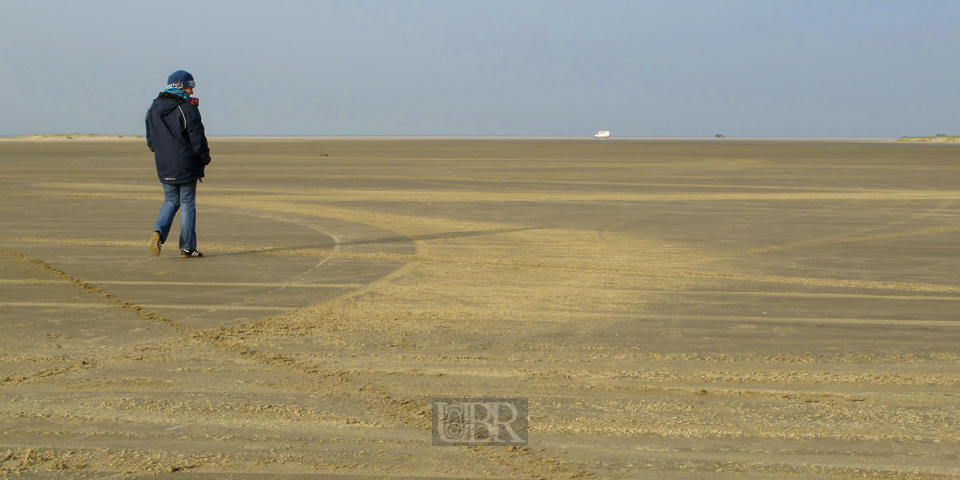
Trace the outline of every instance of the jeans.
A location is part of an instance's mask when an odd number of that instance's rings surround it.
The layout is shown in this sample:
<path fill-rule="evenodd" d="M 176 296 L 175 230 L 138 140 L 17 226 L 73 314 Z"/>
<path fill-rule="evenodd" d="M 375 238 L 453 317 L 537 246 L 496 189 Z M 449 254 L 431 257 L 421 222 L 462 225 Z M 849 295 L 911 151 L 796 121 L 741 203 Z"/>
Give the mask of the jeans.
<path fill-rule="evenodd" d="M 180 231 L 179 246 L 180 250 L 195 250 L 197 243 L 195 227 L 196 223 L 196 207 L 195 203 L 197 180 L 188 183 L 173 185 L 163 184 L 165 199 L 153 230 L 160 232 L 162 242 L 166 241 L 177 211 L 182 208 L 180 215 Z"/>

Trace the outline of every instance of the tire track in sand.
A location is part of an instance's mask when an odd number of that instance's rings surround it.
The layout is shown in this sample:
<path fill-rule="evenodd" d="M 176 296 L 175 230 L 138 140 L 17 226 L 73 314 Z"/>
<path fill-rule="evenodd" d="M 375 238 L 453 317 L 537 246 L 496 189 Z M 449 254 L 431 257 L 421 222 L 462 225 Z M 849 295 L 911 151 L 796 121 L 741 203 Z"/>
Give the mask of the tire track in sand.
<path fill-rule="evenodd" d="M 89 283 L 74 277 L 42 260 L 33 258 L 0 246 L 0 256 L 26 263 L 94 296 L 113 307 L 134 313 L 142 318 L 165 325 L 191 339 L 217 348 L 227 353 L 265 365 L 290 371 L 307 380 L 323 390 L 335 390 L 340 394 L 348 395 L 369 406 L 370 410 L 379 414 L 402 426 L 423 432 L 427 435 L 432 427 L 427 406 L 415 399 L 395 397 L 384 387 L 370 384 L 356 385 L 354 377 L 359 373 L 319 369 L 278 353 L 271 353 L 253 349 L 231 340 L 231 333 L 242 331 L 244 327 L 270 321 L 266 319 L 215 330 L 200 330 L 154 313 L 140 305 L 125 301 Z M 473 447 L 469 451 L 478 456 L 502 464 L 531 478 L 574 478 L 593 475 L 576 463 L 534 452 L 527 447 L 500 449 Z M 412 269 L 413 263 L 407 263 L 395 271 L 360 288 L 329 299 L 326 303 L 345 300 L 364 294 Z M 21 380 L 27 381 L 77 371 L 87 366 L 81 364 L 72 368 L 45 369 Z"/>

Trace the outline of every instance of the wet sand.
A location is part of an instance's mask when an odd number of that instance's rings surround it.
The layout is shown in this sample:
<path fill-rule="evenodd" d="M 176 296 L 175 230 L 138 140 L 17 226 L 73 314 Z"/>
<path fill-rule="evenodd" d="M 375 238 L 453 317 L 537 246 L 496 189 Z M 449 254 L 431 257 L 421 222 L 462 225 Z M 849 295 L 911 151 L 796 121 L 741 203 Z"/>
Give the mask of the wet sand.
<path fill-rule="evenodd" d="M 3 141 L 0 152 L 0 472 L 20 478 L 864 478 L 955 478 L 960 475 L 960 156 L 957 146 L 889 142 L 576 139 L 214 139 L 212 163 L 198 192 L 198 234 L 203 260 L 181 260 L 176 250 L 177 223 L 160 257 L 150 257 L 146 247 L 162 198 L 151 155 L 142 141 Z M 431 447 L 429 400 L 435 397 L 525 397 L 531 406 L 529 447 Z"/>

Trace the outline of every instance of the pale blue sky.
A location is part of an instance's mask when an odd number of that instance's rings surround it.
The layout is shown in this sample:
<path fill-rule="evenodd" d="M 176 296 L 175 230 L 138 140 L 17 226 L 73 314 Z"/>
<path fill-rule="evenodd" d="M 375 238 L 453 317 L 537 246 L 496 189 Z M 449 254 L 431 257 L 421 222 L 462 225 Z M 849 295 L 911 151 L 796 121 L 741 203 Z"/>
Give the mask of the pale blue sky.
<path fill-rule="evenodd" d="M 588 136 L 603 128 L 618 136 L 676 136 L 897 137 L 905 135 L 960 134 L 960 61 L 960 2 L 952 1 L 499 1 L 408 1 L 264 2 L 105 2 L 0 0 L 0 83 L 5 94 L 0 116 L 0 136 L 69 132 L 142 135 L 144 112 L 173 70 L 186 69 L 195 75 L 205 124 L 209 135 L 431 135 Z"/>

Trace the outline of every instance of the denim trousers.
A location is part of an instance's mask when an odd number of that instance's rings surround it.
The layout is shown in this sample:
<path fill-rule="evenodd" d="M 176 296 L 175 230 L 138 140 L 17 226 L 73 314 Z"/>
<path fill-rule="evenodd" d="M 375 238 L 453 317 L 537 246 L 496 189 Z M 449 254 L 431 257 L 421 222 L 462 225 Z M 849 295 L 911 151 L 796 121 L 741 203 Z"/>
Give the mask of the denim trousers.
<path fill-rule="evenodd" d="M 197 245 L 195 226 L 196 222 L 196 206 L 195 202 L 197 181 L 194 180 L 188 183 L 172 185 L 163 184 L 165 199 L 153 230 L 161 233 L 161 241 L 165 243 L 176 214 L 180 209 L 180 228 L 179 249 L 184 250 L 195 250 Z"/>

